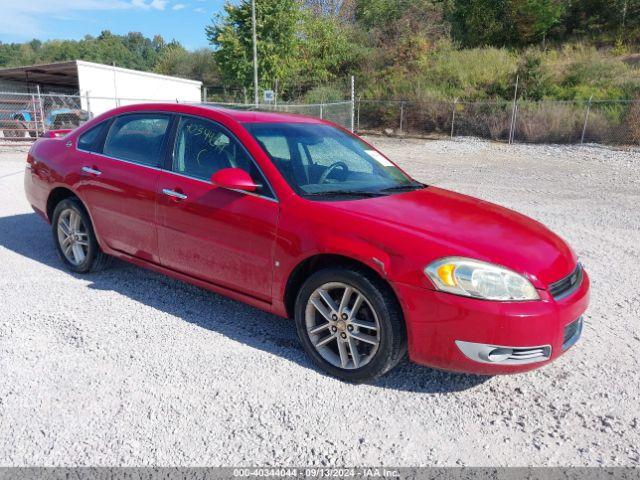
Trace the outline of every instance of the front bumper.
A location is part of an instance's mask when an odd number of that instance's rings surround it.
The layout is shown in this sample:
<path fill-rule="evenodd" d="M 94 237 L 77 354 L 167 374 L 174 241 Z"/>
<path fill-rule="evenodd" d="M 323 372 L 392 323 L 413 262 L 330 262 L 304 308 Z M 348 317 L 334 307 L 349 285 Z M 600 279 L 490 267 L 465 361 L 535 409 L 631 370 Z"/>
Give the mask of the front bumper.
<path fill-rule="evenodd" d="M 394 285 L 404 309 L 408 336 L 409 358 L 416 363 L 446 370 L 487 375 L 517 373 L 537 368 L 559 357 L 579 339 L 583 323 L 576 323 L 587 309 L 589 293 L 589 278 L 585 271 L 582 283 L 573 293 L 559 300 L 554 299 L 545 291 L 541 291 L 541 300 L 528 302 L 497 302 L 474 299 L 402 284 Z"/>

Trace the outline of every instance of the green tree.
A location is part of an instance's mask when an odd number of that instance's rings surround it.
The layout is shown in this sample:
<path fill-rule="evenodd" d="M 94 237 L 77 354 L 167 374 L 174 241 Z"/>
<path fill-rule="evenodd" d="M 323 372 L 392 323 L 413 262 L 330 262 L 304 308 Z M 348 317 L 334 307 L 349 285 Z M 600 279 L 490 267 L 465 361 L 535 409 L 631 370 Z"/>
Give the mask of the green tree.
<path fill-rule="evenodd" d="M 285 79 L 291 77 L 296 67 L 293 57 L 301 40 L 297 34 L 303 16 L 298 0 L 263 0 L 256 3 L 256 26 L 258 41 L 257 47 L 259 61 L 260 87 L 272 86 L 276 79 Z M 238 5 L 227 3 L 224 7 L 224 12 L 215 17 L 212 25 L 206 27 L 206 35 L 215 50 L 215 58 L 224 78 L 229 84 L 239 86 L 253 86 L 251 4 L 250 0 L 242 0 Z"/>
<path fill-rule="evenodd" d="M 309 88 L 315 83 L 329 80 L 344 72 L 353 57 L 353 46 L 349 44 L 347 34 L 338 20 L 328 16 L 314 15 L 298 0 L 258 0 L 256 8 L 256 20 L 259 78 L 260 88 L 272 88 L 278 79 L 281 93 L 285 95 L 289 91 Z M 253 86 L 251 1 L 243 0 L 238 5 L 226 4 L 223 13 L 214 18 L 213 24 L 206 27 L 206 34 L 215 51 L 214 56 L 225 84 L 236 88 Z"/>
<path fill-rule="evenodd" d="M 468 47 L 491 45 L 496 46 L 524 46 L 544 41 L 554 27 L 561 22 L 567 4 L 561 0 L 455 0 L 455 4 L 451 15 L 454 37 Z"/>
<path fill-rule="evenodd" d="M 193 52 L 189 52 L 180 45 L 173 44 L 166 47 L 159 56 L 154 70 L 158 73 L 186 78 L 188 78 L 202 81 L 205 86 L 218 84 L 220 80 L 218 69 L 214 59 L 212 51 L 207 49 L 200 49 Z"/>
<path fill-rule="evenodd" d="M 567 2 L 566 14 L 563 19 L 563 25 L 569 38 L 585 39 L 599 43 L 610 44 L 614 43 L 633 44 L 637 45 L 640 41 L 640 0 L 572 0 Z"/>

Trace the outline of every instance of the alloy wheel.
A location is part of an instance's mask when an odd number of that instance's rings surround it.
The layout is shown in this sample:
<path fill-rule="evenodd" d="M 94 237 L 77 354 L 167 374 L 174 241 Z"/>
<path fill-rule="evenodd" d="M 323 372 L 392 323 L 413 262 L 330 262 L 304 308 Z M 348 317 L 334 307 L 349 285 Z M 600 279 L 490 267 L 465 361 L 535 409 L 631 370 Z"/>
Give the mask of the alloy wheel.
<path fill-rule="evenodd" d="M 72 265 L 77 266 L 81 265 L 87 257 L 89 249 L 89 237 L 88 230 L 80 214 L 74 209 L 69 208 L 62 211 L 58 217 L 57 232 L 59 244 L 62 252 L 65 257 Z"/>
<path fill-rule="evenodd" d="M 344 369 L 356 369 L 367 365 L 374 357 L 379 348 L 381 329 L 377 314 L 369 301 L 362 292 L 352 286 L 339 282 L 331 282 L 319 286 L 309 297 L 305 312 L 305 319 L 307 334 L 317 352 L 328 362 L 337 367 Z"/>

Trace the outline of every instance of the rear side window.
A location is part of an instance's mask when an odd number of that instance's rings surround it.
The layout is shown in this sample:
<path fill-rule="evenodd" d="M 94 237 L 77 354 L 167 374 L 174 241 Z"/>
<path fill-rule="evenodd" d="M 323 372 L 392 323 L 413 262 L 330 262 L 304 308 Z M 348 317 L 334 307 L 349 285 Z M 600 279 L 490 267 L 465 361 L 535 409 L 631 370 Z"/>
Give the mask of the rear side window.
<path fill-rule="evenodd" d="M 170 119 L 169 115 L 159 114 L 136 114 L 118 117 L 112 124 L 104 144 L 103 153 L 108 156 L 148 166 L 160 166 L 161 161 L 160 157 L 163 143 Z"/>
<path fill-rule="evenodd" d="M 85 151 L 94 152 L 99 152 L 100 148 L 100 142 L 107 124 L 106 122 L 103 122 L 98 125 L 90 129 L 86 132 L 81 135 L 78 140 L 77 148 Z"/>

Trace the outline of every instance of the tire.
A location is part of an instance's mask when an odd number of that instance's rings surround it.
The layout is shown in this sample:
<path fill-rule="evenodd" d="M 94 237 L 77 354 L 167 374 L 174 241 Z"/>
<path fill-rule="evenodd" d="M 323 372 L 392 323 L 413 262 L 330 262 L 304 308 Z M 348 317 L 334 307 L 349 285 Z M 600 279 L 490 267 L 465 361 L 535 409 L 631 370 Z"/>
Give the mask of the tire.
<path fill-rule="evenodd" d="M 52 233 L 57 252 L 69 270 L 78 273 L 84 273 L 100 271 L 110 263 L 111 258 L 100 250 L 89 216 L 81 202 L 76 198 L 71 197 L 63 200 L 56 205 L 52 218 Z M 82 252 L 82 257 L 78 252 L 78 247 Z M 70 235 L 73 239 L 69 239 Z"/>
<path fill-rule="evenodd" d="M 298 336 L 306 352 L 321 370 L 342 380 L 355 383 L 369 382 L 387 373 L 399 364 L 406 354 L 406 332 L 401 309 L 395 296 L 388 285 L 364 269 L 337 267 L 331 267 L 316 272 L 307 279 L 298 293 L 295 305 L 295 320 Z M 352 289 L 345 303 L 344 299 L 347 288 Z M 329 306 L 326 293 L 334 305 Z M 363 297 L 357 307 L 358 296 Z M 357 353 L 355 360 L 353 354 L 354 348 Z"/>

